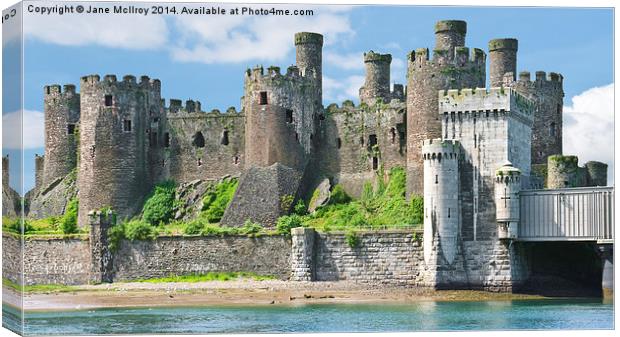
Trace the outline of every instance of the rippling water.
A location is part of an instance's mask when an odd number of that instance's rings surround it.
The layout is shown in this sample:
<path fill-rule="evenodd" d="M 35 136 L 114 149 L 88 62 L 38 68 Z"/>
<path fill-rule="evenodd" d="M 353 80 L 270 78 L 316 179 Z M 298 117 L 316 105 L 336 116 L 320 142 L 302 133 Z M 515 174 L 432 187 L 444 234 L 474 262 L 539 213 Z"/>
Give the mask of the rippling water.
<path fill-rule="evenodd" d="M 91 334 L 174 333 L 268 333 L 291 332 L 364 332 L 401 331 L 477 330 L 550 329 L 613 329 L 613 305 L 603 303 L 599 300 L 572 300 L 553 299 L 545 300 L 463 302 L 419 302 L 399 305 L 341 304 L 318 304 L 294 306 L 273 305 L 269 306 L 241 306 L 102 309 L 83 311 L 26 312 L 25 333 L 30 335 Z M 20 327 L 16 309 L 4 305 L 3 310 L 5 319 L 4 325 L 14 329 Z"/>

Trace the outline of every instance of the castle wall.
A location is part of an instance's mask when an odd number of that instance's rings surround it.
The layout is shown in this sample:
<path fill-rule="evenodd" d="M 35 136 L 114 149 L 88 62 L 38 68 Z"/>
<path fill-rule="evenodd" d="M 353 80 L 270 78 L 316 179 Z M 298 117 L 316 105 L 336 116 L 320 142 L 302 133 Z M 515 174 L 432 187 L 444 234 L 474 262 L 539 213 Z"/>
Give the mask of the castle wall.
<path fill-rule="evenodd" d="M 21 275 L 20 271 L 22 271 L 25 285 L 40 284 L 62 284 L 71 285 L 88 283 L 90 267 L 90 251 L 89 242 L 86 237 L 64 238 L 25 238 L 23 242 L 23 266 L 21 259 L 22 255 L 20 237 L 9 234 L 3 234 L 3 276 L 16 283 L 20 283 Z"/>
<path fill-rule="evenodd" d="M 114 281 L 127 281 L 139 279 L 213 272 L 234 272 L 239 271 L 252 272 L 262 275 L 273 275 L 286 280 L 290 273 L 290 240 L 283 236 L 264 236 L 253 238 L 242 236 L 231 236 L 223 237 L 215 236 L 213 237 L 160 237 L 153 241 L 129 241 L 123 240 L 114 255 Z"/>
<path fill-rule="evenodd" d="M 55 181 L 64 177 L 77 165 L 77 159 L 78 124 L 80 117 L 80 95 L 76 93 L 76 89 L 74 85 L 65 85 L 61 91 L 60 85 L 44 86 L 45 142 L 45 160 L 42 179 L 41 186 L 49 185 Z"/>
<path fill-rule="evenodd" d="M 421 157 L 421 149 L 423 140 L 441 137 L 441 121 L 437 113 L 438 103 L 437 90 L 456 89 L 472 87 L 485 87 L 485 55 L 482 50 L 474 48 L 470 54 L 470 50 L 464 46 L 466 24 L 462 21 L 439 21 L 436 26 L 436 45 L 431 61 L 428 49 L 422 48 L 410 53 L 408 58 L 407 112 L 407 195 L 423 195 L 423 161 Z"/>
<path fill-rule="evenodd" d="M 161 104 L 159 80 L 151 80 L 144 75 L 138 84 L 134 76 L 125 76 L 122 81 L 117 81 L 115 76 L 107 75 L 102 81 L 97 74 L 83 77 L 81 81 L 80 159 L 78 172 L 79 206 L 78 225 L 83 226 L 88 222 L 87 217 L 88 212 L 109 206 L 117 212 L 120 219 L 135 215 L 141 208 L 144 198 L 150 191 L 154 182 L 153 162 L 160 162 L 163 140 L 161 128 L 163 110 Z"/>
<path fill-rule="evenodd" d="M 548 156 L 558 154 L 562 154 L 562 132 L 563 128 L 562 119 L 563 99 L 564 95 L 563 88 L 563 78 L 560 74 L 554 73 L 550 73 L 548 78 L 545 72 L 541 71 L 536 71 L 536 80 L 530 81 L 530 72 L 520 72 L 518 80 L 511 85 L 515 90 L 535 103 L 535 107 L 534 120 L 532 130 L 531 148 L 532 160 L 532 164 L 546 164 Z"/>
<path fill-rule="evenodd" d="M 320 140 L 316 160 L 322 174 L 333 179 L 334 182 L 342 184 L 347 193 L 355 197 L 360 197 L 365 182 L 373 182 L 381 168 L 387 173 L 394 166 L 406 167 L 406 135 L 405 104 L 401 101 L 394 101 L 389 104 L 367 105 L 363 104 L 358 107 L 347 105 L 340 107 L 331 104 L 327 109 L 325 119 L 319 122 Z"/>
<path fill-rule="evenodd" d="M 177 111 L 168 109 L 168 124 L 164 137 L 168 137 L 169 145 L 164 144 L 164 150 L 167 155 L 164 165 L 168 173 L 168 177 L 178 182 L 189 182 L 197 179 L 208 180 L 216 180 L 226 175 L 239 176 L 244 166 L 245 142 L 245 116 L 230 108 L 226 114 L 215 111 L 209 113 L 201 112 L 189 112 L 185 108 Z M 205 141 L 198 145 L 200 136 Z"/>

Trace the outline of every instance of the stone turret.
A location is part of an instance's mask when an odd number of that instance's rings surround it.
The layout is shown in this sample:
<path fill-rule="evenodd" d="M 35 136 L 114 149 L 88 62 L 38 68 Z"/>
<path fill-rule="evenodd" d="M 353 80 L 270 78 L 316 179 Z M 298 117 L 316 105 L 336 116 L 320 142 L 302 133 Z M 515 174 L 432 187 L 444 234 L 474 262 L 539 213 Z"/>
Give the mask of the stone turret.
<path fill-rule="evenodd" d="M 438 114 L 438 98 L 437 94 L 438 90 L 455 89 L 485 86 L 485 53 L 480 49 L 473 49 L 470 55 L 470 50 L 464 46 L 466 29 L 466 23 L 462 21 L 441 21 L 436 24 L 436 47 L 431 60 L 428 49 L 422 48 L 410 53 L 408 58 L 407 91 L 406 97 L 407 103 L 407 196 L 415 194 L 421 195 L 423 191 L 423 162 L 421 156 L 422 141 L 429 138 L 441 138 L 441 121 Z"/>
<path fill-rule="evenodd" d="M 61 85 L 50 85 L 44 87 L 44 107 L 45 129 L 45 164 L 43 170 L 43 175 L 41 181 L 41 186 L 46 186 L 59 179 L 63 178 L 72 170 L 76 167 L 77 159 L 77 142 L 78 124 L 80 117 L 80 96 L 76 91 L 75 85 L 67 84 L 61 89 Z"/>
<path fill-rule="evenodd" d="M 302 76 L 313 76 L 316 78 L 319 91 L 319 97 L 322 101 L 322 55 L 323 37 L 321 34 L 310 32 L 299 32 L 295 34 L 296 58 L 296 64 Z"/>
<path fill-rule="evenodd" d="M 514 82 L 516 73 L 517 61 L 518 40 L 511 38 L 505 38 L 501 39 L 494 39 L 489 42 L 490 75 L 490 87 L 500 87 L 504 85 L 505 76 L 509 77 L 510 82 Z"/>
<path fill-rule="evenodd" d="M 459 188 L 459 162 L 461 151 L 460 143 L 456 141 L 434 139 L 423 141 L 422 154 L 424 162 L 424 258 L 428 266 L 437 262 L 430 261 L 434 247 L 434 243 L 437 235 L 445 263 L 452 264 L 456 256 L 457 248 L 457 240 L 459 235 L 460 223 Z"/>
<path fill-rule="evenodd" d="M 521 189 L 521 171 L 517 168 L 513 167 L 511 163 L 508 162 L 496 170 L 495 179 L 495 194 L 496 218 L 498 225 L 498 239 L 513 239 L 517 238 L 518 230 L 518 223 L 520 218 L 519 197 L 519 193 Z"/>
<path fill-rule="evenodd" d="M 160 80 L 152 80 L 143 75 L 138 83 L 134 76 L 125 76 L 121 82 L 113 75 L 106 75 L 102 81 L 98 75 L 90 75 L 81 78 L 80 160 L 78 173 L 79 205 L 79 225 L 84 227 L 88 222 L 87 214 L 91 211 L 111 206 L 121 218 L 133 216 L 139 211 L 145 197 L 151 189 L 155 181 L 152 163 L 160 156 L 163 138 L 160 128 L 162 108 Z"/>
<path fill-rule="evenodd" d="M 587 171 L 588 177 L 587 181 L 589 186 L 607 186 L 607 177 L 608 165 L 604 163 L 596 161 L 589 161 L 584 165 Z"/>
<path fill-rule="evenodd" d="M 371 105 L 375 103 L 377 99 L 381 99 L 384 102 L 389 102 L 390 98 L 390 65 L 393 57 L 389 54 L 381 54 L 371 51 L 367 53 L 364 53 L 364 62 L 366 70 L 366 76 L 364 85 L 360 89 L 359 95 L 360 97 L 360 101 Z"/>
<path fill-rule="evenodd" d="M 548 157 L 547 172 L 547 188 L 554 189 L 572 187 L 579 187 L 579 175 L 578 158 L 574 156 L 553 155 Z"/>

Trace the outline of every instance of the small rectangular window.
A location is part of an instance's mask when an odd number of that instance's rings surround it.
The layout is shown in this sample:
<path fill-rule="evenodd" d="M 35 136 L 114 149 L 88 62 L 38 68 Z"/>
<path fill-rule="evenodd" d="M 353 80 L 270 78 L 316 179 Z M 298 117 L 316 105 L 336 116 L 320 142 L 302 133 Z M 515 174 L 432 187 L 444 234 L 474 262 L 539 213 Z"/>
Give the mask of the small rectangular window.
<path fill-rule="evenodd" d="M 108 107 L 112 106 L 113 102 L 112 95 L 105 95 L 105 106 Z"/>
<path fill-rule="evenodd" d="M 341 139 L 342 138 L 337 138 L 337 148 L 340 149 L 342 144 Z"/>
<path fill-rule="evenodd" d="M 74 135 L 75 133 L 75 126 L 76 128 L 75 124 L 68 124 L 67 127 L 67 134 L 70 135 Z"/>
<path fill-rule="evenodd" d="M 267 92 L 265 91 L 261 91 L 260 94 L 259 101 L 259 105 L 267 105 L 268 103 L 267 96 Z"/>
<path fill-rule="evenodd" d="M 378 168 L 378 157 L 373 157 L 372 160 L 372 168 L 373 170 L 377 170 Z"/>
<path fill-rule="evenodd" d="M 153 147 L 157 147 L 158 145 L 158 136 L 157 132 L 151 132 L 150 137 L 150 146 Z"/>
<path fill-rule="evenodd" d="M 126 132 L 130 132 L 132 131 L 132 127 L 131 120 L 123 120 L 123 131 Z"/>
<path fill-rule="evenodd" d="M 229 131 L 227 130 L 225 130 L 222 135 L 221 142 L 222 145 L 228 145 L 229 143 Z"/>
<path fill-rule="evenodd" d="M 369 137 L 369 146 L 371 147 L 375 145 L 377 145 L 377 136 L 375 134 L 371 134 Z"/>

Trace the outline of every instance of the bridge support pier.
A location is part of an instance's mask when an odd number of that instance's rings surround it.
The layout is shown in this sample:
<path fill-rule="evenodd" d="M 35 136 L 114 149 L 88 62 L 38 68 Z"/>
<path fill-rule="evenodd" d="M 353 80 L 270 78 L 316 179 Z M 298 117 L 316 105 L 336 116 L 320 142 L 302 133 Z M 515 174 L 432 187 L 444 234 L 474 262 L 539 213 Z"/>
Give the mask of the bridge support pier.
<path fill-rule="evenodd" d="M 604 299 L 613 299 L 614 283 L 613 251 L 613 244 L 602 244 L 598 246 L 598 247 L 602 264 L 602 291 Z"/>

